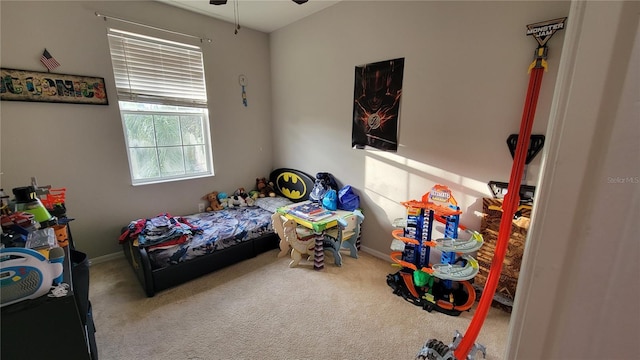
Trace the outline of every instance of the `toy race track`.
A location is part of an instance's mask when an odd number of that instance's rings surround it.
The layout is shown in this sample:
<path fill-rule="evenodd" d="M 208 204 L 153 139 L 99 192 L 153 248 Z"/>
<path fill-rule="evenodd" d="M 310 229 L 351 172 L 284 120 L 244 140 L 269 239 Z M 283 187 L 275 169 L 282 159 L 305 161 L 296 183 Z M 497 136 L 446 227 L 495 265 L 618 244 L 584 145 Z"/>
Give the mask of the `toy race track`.
<path fill-rule="evenodd" d="M 529 67 L 530 77 L 518 138 L 522 140 L 517 142 L 507 191 L 502 206 L 503 211 L 494 255 L 482 295 L 474 315 L 464 336 L 456 331 L 452 343 L 448 345 L 436 339 L 429 339 L 417 355 L 416 359 L 442 360 L 469 359 L 473 360 L 478 352 L 486 355 L 485 347 L 475 342 L 485 320 L 494 296 L 501 273 L 502 265 L 511 233 L 512 220 L 520 202 L 519 192 L 522 180 L 524 167 L 527 159 L 530 138 L 543 75 L 547 67 L 547 42 L 556 31 L 564 29 L 566 17 L 527 25 L 527 35 L 533 35 L 538 44 L 533 61 Z"/>
<path fill-rule="evenodd" d="M 475 290 L 469 281 L 475 277 L 479 269 L 478 262 L 469 254 L 478 250 L 483 244 L 482 236 L 477 232 L 469 230 L 459 224 L 460 209 L 447 186 L 436 185 L 423 196 L 421 201 L 413 200 L 402 203 L 407 210 L 406 225 L 393 231 L 392 251 L 390 255 L 393 264 L 401 268 L 398 272 L 387 276 L 387 282 L 396 295 L 430 312 L 434 310 L 450 315 L 456 316 L 472 307 L 476 298 Z M 436 220 L 445 223 L 445 238 L 432 240 L 433 226 Z M 441 263 L 430 265 L 429 260 L 431 247 L 441 251 Z M 460 230 L 466 234 L 467 238 L 458 238 Z"/>

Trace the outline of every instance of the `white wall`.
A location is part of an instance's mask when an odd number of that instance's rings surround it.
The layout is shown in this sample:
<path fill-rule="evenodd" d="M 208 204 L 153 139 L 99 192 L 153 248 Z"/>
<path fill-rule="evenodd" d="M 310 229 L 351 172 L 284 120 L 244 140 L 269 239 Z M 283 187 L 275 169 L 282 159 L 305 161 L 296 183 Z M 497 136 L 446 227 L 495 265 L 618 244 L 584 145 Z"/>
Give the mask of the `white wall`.
<path fill-rule="evenodd" d="M 512 163 L 503 140 L 518 128 L 528 76 L 521 70 L 528 65 L 535 43 L 520 31 L 525 24 L 569 15 L 567 31 L 556 34 L 550 42 L 549 72 L 545 72 L 534 132 L 547 134 L 547 145 L 527 179 L 540 182 L 512 319 L 505 359 L 633 359 L 640 353 L 639 311 L 636 299 L 640 296 L 638 227 L 640 188 L 636 180 L 640 174 L 640 87 L 638 73 L 638 19 L 640 3 L 575 1 L 569 11 L 569 3 L 533 2 L 344 2 L 271 35 L 274 110 L 275 164 L 300 168 L 310 173 L 325 170 L 360 189 L 366 216 L 362 244 L 380 255 L 389 253 L 390 220 L 402 214 L 397 202 L 420 196 L 436 181 L 450 186 L 468 214 L 478 209 L 485 182 L 506 179 Z M 355 65 L 404 56 L 406 61 L 400 123 L 400 148 L 397 154 L 351 150 L 349 141 L 353 95 L 353 69 Z M 323 158 L 309 144 L 323 146 Z M 464 219 L 472 226 L 479 221 L 470 216 Z M 635 37 L 636 56 L 630 56 Z"/>
<path fill-rule="evenodd" d="M 438 182 L 450 187 L 463 212 L 462 223 L 479 231 L 483 196 L 491 196 L 487 184 L 491 180 L 508 182 L 512 159 L 505 141 L 510 134 L 518 133 L 529 77 L 527 70 L 537 46 L 536 40 L 525 35 L 527 24 L 568 16 L 569 2 L 519 2 L 346 1 L 271 34 L 275 165 L 301 169 L 312 175 L 319 171 L 330 171 L 344 184 L 351 184 L 359 191 L 366 218 L 363 235 L 363 246 L 380 254 L 388 254 L 392 219 L 405 216 L 401 201 L 419 198 Z M 399 132 L 399 151 L 394 153 L 350 149 L 355 66 L 399 57 L 405 58 Z M 564 34 L 561 30 L 549 41 L 549 70 L 544 76 L 533 133 L 544 135 L 560 57 Z M 540 162 L 539 156 L 530 164 L 527 177 L 530 184 L 535 184 Z"/>
<path fill-rule="evenodd" d="M 38 60 L 45 47 L 62 65 L 53 72 L 104 77 L 110 105 L 106 106 L 1 101 L 1 186 L 11 195 L 11 188 L 28 185 L 32 176 L 37 177 L 39 184 L 67 188 L 68 215 L 76 219 L 71 225 L 76 246 L 92 258 L 121 252 L 116 240 L 122 227 L 132 220 L 165 212 L 180 215 L 196 212 L 202 196 L 214 190 L 230 192 L 241 186 L 249 189 L 255 187 L 255 177 L 268 175 L 272 168 L 270 56 L 268 35 L 245 28 L 234 36 L 233 25 L 152 1 L 1 1 L 1 67 L 17 69 L 47 71 Z M 213 39 L 212 43 L 203 45 L 216 177 L 135 187 L 131 185 L 106 33 L 107 26 L 125 28 L 157 36 L 170 36 L 166 33 L 95 17 L 97 12 L 171 30 Z M 238 74 L 245 74 L 249 80 L 247 91 L 249 107 L 243 108 Z M 175 40 L 188 42 L 192 39 L 177 36 Z"/>
<path fill-rule="evenodd" d="M 534 211 L 513 314 L 508 359 L 635 359 L 640 352 L 639 308 L 636 301 L 640 293 L 640 271 L 638 234 L 640 230 L 640 76 L 640 2 L 575 2 L 571 7 L 570 19 L 549 130 L 552 134 L 541 180 L 539 202 Z"/>
<path fill-rule="evenodd" d="M 549 72 L 545 72 L 534 132 L 548 135 L 544 153 L 530 165 L 529 183 L 541 182 L 512 321 L 507 359 L 631 359 L 640 353 L 637 300 L 640 291 L 638 253 L 639 185 L 610 182 L 609 178 L 636 178 L 639 174 L 638 20 L 639 2 L 576 2 L 569 13 L 569 2 L 345 2 L 270 35 L 271 51 L 266 34 L 244 30 L 234 37 L 232 25 L 151 2 L 0 2 L 1 37 L 0 63 L 3 67 L 42 70 L 38 57 L 46 46 L 63 65 L 57 72 L 106 77 L 110 106 L 0 102 L 1 185 L 6 189 L 27 184 L 33 175 L 42 183 L 69 187 L 68 203 L 77 245 L 92 257 L 119 252 L 115 239 L 122 224 L 134 218 L 168 210 L 176 214 L 194 211 L 195 202 L 207 191 L 251 185 L 254 175 L 281 166 L 299 168 L 310 173 L 325 170 L 359 189 L 365 208 L 364 246 L 388 254 L 390 220 L 401 215 L 400 201 L 421 196 L 434 182 L 451 185 L 470 226 L 480 222 L 473 214 L 489 180 L 507 181 L 511 160 L 504 141 L 509 134 L 517 132 L 528 78 L 526 70 L 535 48 L 534 40 L 524 36 L 524 25 L 569 14 L 568 29 L 555 35 L 550 43 Z M 130 186 L 105 34 L 107 24 L 92 14 L 97 11 L 214 39 L 207 65 L 217 172 L 216 178 L 140 187 Z M 406 61 L 401 116 L 399 153 L 389 154 L 349 149 L 355 65 L 404 56 Z M 241 108 L 237 76 L 240 72 L 249 75 L 249 109 Z M 324 145 L 324 152 L 310 149 L 309 144 Z M 273 112 L 273 144 L 268 135 Z M 633 41 L 637 55 L 629 61 Z"/>

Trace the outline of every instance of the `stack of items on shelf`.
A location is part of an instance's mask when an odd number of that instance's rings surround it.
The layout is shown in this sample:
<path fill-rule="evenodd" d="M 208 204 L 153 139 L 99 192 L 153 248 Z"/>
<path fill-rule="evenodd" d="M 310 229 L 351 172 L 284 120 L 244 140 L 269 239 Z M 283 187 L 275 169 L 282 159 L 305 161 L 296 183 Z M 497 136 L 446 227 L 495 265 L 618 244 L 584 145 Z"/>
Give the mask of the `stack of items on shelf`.
<path fill-rule="evenodd" d="M 2 231 L 2 247 L 23 247 L 37 249 L 46 256 L 49 248 L 69 245 L 68 222 L 74 219 L 66 218 L 65 197 L 66 189 L 51 189 L 51 187 L 39 187 L 35 184 L 29 186 L 12 188 L 15 199 L 9 200 L 9 196 L 0 188 L 1 209 L 2 213 L 0 220 Z"/>
<path fill-rule="evenodd" d="M 69 246 L 68 220 L 64 211 L 64 191 L 54 191 L 55 196 L 48 197 L 50 187 L 41 188 L 34 184 L 30 186 L 12 188 L 15 199 L 11 199 L 0 189 L 1 226 L 0 265 L 2 272 L 2 284 L 0 288 L 0 302 L 1 306 L 9 305 L 27 299 L 32 299 L 43 295 L 49 292 L 51 285 L 56 285 L 62 283 L 62 263 L 65 257 L 65 251 L 63 247 Z M 55 210 L 60 218 L 50 214 Z M 31 285 L 35 283 L 41 284 L 37 288 Z M 46 199 L 43 204 L 41 197 Z"/>

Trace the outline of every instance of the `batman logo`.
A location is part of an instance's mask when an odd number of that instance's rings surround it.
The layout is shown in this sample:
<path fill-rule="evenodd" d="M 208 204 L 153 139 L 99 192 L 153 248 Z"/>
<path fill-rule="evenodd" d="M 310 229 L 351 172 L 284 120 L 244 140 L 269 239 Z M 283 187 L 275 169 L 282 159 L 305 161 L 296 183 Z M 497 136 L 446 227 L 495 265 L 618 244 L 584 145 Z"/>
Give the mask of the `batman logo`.
<path fill-rule="evenodd" d="M 292 200 L 299 200 L 307 195 L 307 186 L 303 178 L 296 174 L 292 172 L 283 172 L 277 176 L 276 185 L 282 194 L 286 197 Z"/>

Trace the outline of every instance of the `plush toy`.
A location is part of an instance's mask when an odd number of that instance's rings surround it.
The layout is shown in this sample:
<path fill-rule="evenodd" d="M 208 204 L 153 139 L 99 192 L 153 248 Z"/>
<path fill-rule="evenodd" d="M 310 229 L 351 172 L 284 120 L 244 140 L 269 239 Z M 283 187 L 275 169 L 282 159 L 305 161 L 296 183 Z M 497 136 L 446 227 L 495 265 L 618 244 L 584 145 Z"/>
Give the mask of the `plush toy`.
<path fill-rule="evenodd" d="M 229 206 L 229 199 L 227 198 L 225 198 L 221 200 L 220 199 L 220 203 L 223 209 L 227 209 Z"/>
<path fill-rule="evenodd" d="M 203 199 L 209 201 L 209 205 L 210 206 L 206 207 L 206 211 L 215 211 L 223 209 L 223 208 L 220 203 L 218 197 L 219 193 L 214 191 L 204 196 Z"/>
<path fill-rule="evenodd" d="M 229 199 L 227 193 L 223 192 L 220 192 L 218 195 L 218 199 L 223 209 L 225 209 L 229 207 Z"/>
<path fill-rule="evenodd" d="M 255 206 L 256 199 L 255 201 L 255 199 L 251 197 L 247 197 L 245 200 L 247 205 L 248 206 L 250 207 Z"/>
<path fill-rule="evenodd" d="M 249 197 L 245 190 L 242 187 L 237 189 L 231 197 L 229 197 L 228 204 L 229 208 L 238 207 L 246 207 L 247 203 L 246 199 L 250 198 Z"/>
<path fill-rule="evenodd" d="M 248 196 L 248 195 L 243 187 L 239 187 L 234 193 L 233 196 L 238 196 L 244 198 L 242 199 L 246 199 Z"/>
<path fill-rule="evenodd" d="M 233 196 L 229 198 L 227 203 L 229 208 L 240 207 L 246 207 L 247 205 L 247 203 L 244 198 L 243 198 L 239 196 Z"/>
<path fill-rule="evenodd" d="M 274 197 L 276 196 L 273 184 L 272 182 L 268 182 L 265 177 L 261 177 L 263 178 L 256 178 L 256 189 L 257 187 L 259 193 L 259 197 L 264 197 L 268 196 L 270 197 Z"/>

